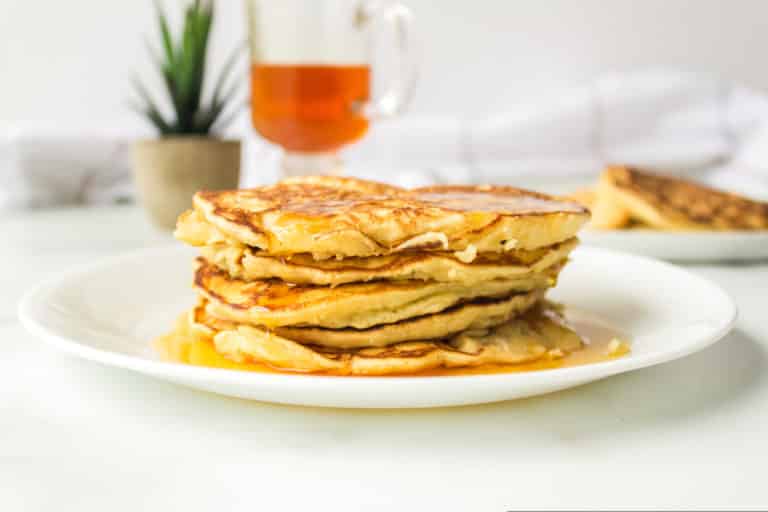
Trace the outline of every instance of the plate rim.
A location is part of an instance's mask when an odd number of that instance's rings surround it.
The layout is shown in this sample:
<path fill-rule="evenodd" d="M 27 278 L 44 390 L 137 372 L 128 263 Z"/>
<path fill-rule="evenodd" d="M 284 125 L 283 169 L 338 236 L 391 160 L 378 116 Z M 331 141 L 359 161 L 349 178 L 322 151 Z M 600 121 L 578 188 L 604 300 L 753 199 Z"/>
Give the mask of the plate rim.
<path fill-rule="evenodd" d="M 28 332 L 60 351 L 89 361 L 156 376 L 198 381 L 246 384 L 254 386 L 264 384 L 302 387 L 309 381 L 314 386 L 335 387 L 349 377 L 294 373 L 265 373 L 196 366 L 164 361 L 97 348 L 57 332 L 38 318 L 35 312 L 47 292 L 72 279 L 105 267 L 119 265 L 122 261 L 145 258 L 155 253 L 181 252 L 186 247 L 167 246 L 156 248 L 142 249 L 116 255 L 91 263 L 79 265 L 42 281 L 26 292 L 18 304 L 17 312 L 20 322 Z M 451 383 L 533 383 L 558 379 L 574 381 L 586 376 L 591 381 L 679 359 L 703 349 L 722 339 L 733 327 L 738 317 L 738 309 L 734 300 L 717 283 L 681 267 L 661 260 L 624 252 L 588 246 L 580 246 L 577 255 L 597 254 L 611 258 L 623 258 L 663 267 L 667 270 L 699 281 L 721 297 L 729 308 L 706 334 L 699 335 L 676 350 L 655 352 L 639 356 L 620 358 L 573 367 L 546 369 L 530 372 L 466 375 L 422 376 L 368 376 L 354 377 L 355 387 L 377 387 L 384 383 L 389 386 L 408 387 L 418 382 L 423 386 Z"/>
<path fill-rule="evenodd" d="M 588 228 L 579 233 L 580 237 L 585 235 L 590 236 L 598 235 L 621 234 L 632 234 L 657 235 L 660 237 L 673 237 L 686 236 L 705 237 L 720 238 L 735 237 L 758 238 L 768 237 L 768 229 L 764 230 L 673 230 L 664 230 L 649 228 L 640 227 L 628 229 L 592 229 Z"/>
<path fill-rule="evenodd" d="M 627 230 L 608 230 L 586 229 L 579 234 L 583 245 L 629 253 L 673 262 L 693 264 L 742 263 L 751 263 L 768 262 L 768 230 L 738 230 L 716 231 L 697 230 L 681 231 L 667 231 L 640 228 Z M 724 243 L 727 249 L 723 250 Z"/>

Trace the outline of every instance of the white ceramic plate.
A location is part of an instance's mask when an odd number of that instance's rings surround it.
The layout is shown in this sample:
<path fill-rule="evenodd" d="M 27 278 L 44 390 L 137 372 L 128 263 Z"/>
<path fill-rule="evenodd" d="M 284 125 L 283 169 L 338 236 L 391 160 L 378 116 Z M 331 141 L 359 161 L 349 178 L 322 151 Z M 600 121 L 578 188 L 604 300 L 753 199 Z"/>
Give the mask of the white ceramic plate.
<path fill-rule="evenodd" d="M 631 252 L 637 254 L 673 261 L 702 262 L 725 261 L 751 261 L 768 260 L 768 232 L 664 232 L 638 229 L 621 231 L 585 231 L 579 234 L 584 245 Z"/>
<path fill-rule="evenodd" d="M 192 252 L 183 247 L 137 252 L 68 273 L 42 284 L 27 294 L 20 304 L 19 315 L 26 328 L 57 348 L 82 358 L 135 371 L 202 390 L 256 400 L 303 405 L 371 408 L 452 406 L 507 400 L 556 391 L 624 372 L 673 360 L 697 351 L 724 337 L 736 318 L 736 306 L 718 286 L 677 267 L 641 257 L 588 248 L 578 249 L 551 296 L 597 317 L 632 336 L 632 355 L 613 360 L 584 366 L 521 373 L 472 376 L 355 378 L 256 373 L 199 367 L 159 361 L 150 349 L 150 340 L 169 329 L 177 316 L 194 302 L 190 285 Z"/>

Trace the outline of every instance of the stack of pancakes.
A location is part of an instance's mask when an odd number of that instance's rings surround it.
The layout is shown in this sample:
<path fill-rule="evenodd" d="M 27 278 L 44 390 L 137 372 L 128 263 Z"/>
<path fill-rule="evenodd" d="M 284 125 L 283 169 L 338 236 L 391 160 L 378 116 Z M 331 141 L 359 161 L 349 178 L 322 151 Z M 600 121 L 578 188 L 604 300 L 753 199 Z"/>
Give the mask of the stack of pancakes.
<path fill-rule="evenodd" d="M 356 179 L 335 177 L 302 177 L 255 189 L 196 193 L 192 210 L 181 215 L 175 236 L 202 251 L 195 263 L 194 286 L 199 296 L 198 304 L 180 320 L 172 336 L 192 341 L 208 340 L 219 354 L 238 362 L 256 362 L 279 370 L 364 375 L 407 374 L 435 368 L 522 363 L 545 357 L 559 357 L 581 346 L 581 340 L 563 321 L 556 308 L 542 300 L 547 289 L 554 285 L 577 241 L 575 234 L 590 217 L 585 207 L 510 187 L 443 186 L 408 190 Z"/>

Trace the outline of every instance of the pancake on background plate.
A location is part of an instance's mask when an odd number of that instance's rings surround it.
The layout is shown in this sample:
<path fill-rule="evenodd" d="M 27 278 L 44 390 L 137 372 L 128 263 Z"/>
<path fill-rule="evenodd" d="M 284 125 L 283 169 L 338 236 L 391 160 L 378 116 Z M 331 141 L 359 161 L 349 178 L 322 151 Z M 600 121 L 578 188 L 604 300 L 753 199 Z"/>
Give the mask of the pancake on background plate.
<path fill-rule="evenodd" d="M 571 194 L 571 198 L 588 206 L 592 213 L 590 227 L 601 229 L 646 228 L 661 230 L 679 231 L 690 230 L 768 230 L 768 204 L 678 178 L 651 173 L 624 166 L 609 166 L 604 170 L 596 187 Z"/>
<path fill-rule="evenodd" d="M 196 193 L 192 209 L 179 217 L 176 238 L 200 248 L 201 256 L 196 260 L 193 283 L 200 301 L 166 338 L 207 342 L 217 353 L 234 362 L 262 364 L 283 371 L 316 372 L 343 375 L 408 375 L 436 368 L 473 367 L 492 364 L 510 365 L 563 356 L 582 347 L 582 341 L 553 306 L 543 301 L 578 242 L 575 234 L 589 220 L 589 210 L 576 203 L 509 187 L 477 186 L 441 186 L 409 190 L 352 178 L 314 176 L 287 179 L 274 185 L 254 189 Z"/>

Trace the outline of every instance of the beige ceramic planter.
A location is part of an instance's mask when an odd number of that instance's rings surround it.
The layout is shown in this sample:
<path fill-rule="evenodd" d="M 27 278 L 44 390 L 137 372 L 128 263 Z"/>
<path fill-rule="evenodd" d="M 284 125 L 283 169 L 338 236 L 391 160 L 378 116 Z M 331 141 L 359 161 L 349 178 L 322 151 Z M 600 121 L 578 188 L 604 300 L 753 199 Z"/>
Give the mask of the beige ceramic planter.
<path fill-rule="evenodd" d="M 188 136 L 139 141 L 133 146 L 133 161 L 134 177 L 139 196 L 153 222 L 158 226 L 167 229 L 173 229 L 180 213 L 190 208 L 193 194 L 202 189 L 212 190 L 233 189 L 238 185 L 240 162 L 240 142 L 221 140 L 211 138 Z"/>

